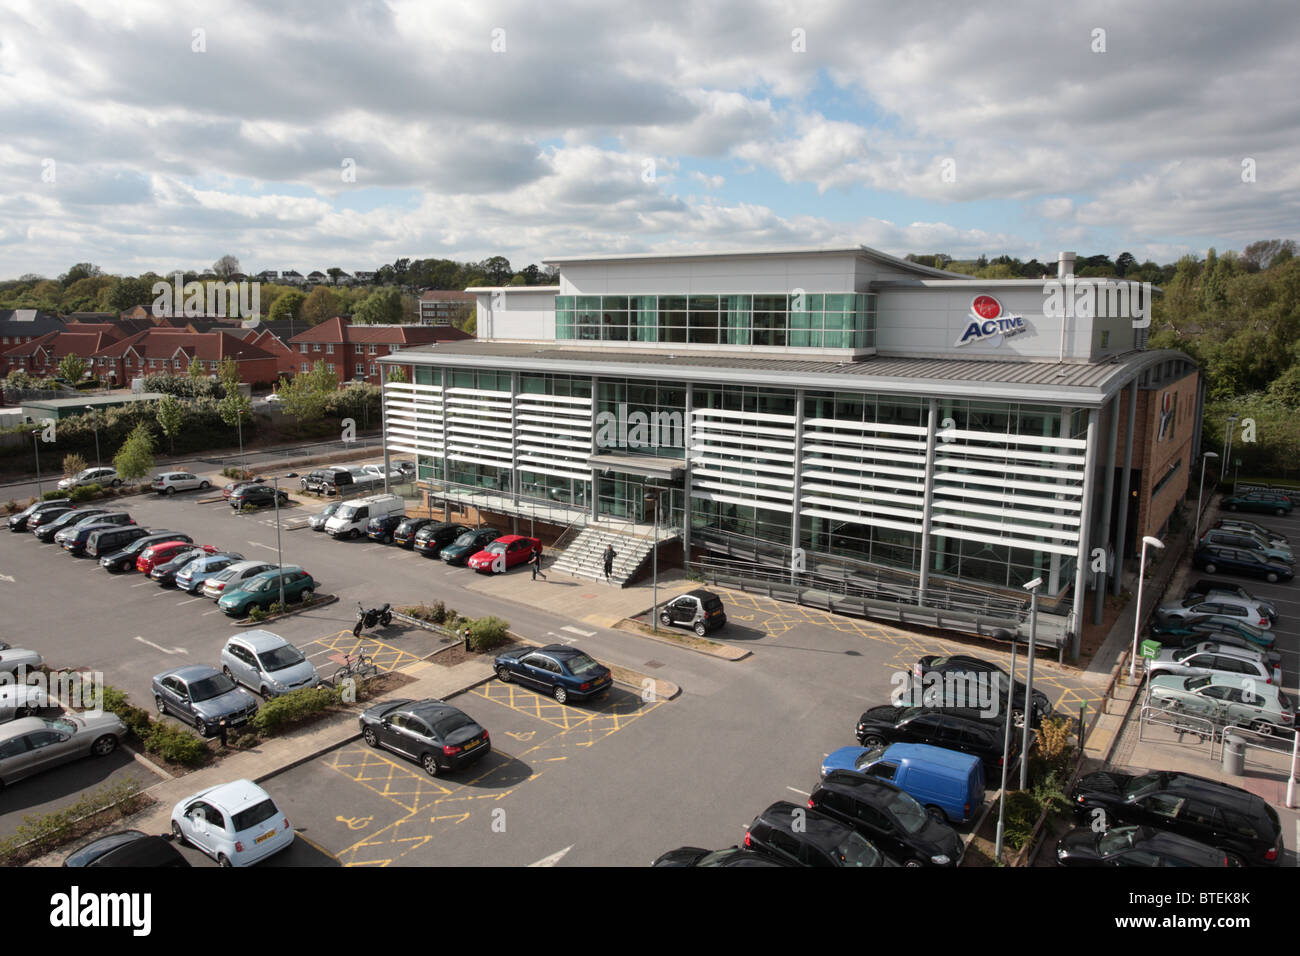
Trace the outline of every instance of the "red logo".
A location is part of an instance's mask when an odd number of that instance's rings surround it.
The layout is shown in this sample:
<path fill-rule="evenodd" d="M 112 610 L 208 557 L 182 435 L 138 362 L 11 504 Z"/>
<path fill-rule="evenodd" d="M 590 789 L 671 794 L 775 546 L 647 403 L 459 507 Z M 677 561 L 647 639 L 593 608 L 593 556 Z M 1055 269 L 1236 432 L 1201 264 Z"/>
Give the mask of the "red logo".
<path fill-rule="evenodd" d="M 989 295 L 979 295 L 973 299 L 971 307 L 974 313 L 984 319 L 993 319 L 1002 314 L 1002 308 L 997 299 Z"/>

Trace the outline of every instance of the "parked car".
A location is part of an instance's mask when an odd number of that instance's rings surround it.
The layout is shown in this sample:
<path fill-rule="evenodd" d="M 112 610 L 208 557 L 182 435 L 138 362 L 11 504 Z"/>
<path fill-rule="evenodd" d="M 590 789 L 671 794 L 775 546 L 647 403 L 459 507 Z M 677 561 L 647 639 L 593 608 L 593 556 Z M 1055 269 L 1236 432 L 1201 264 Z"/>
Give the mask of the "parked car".
<path fill-rule="evenodd" d="M 158 531 L 150 530 L 146 535 L 136 537 L 118 551 L 103 554 L 99 560 L 101 567 L 110 572 L 130 571 L 136 569 L 136 560 L 141 553 L 152 545 L 168 541 L 177 541 L 192 543 L 192 537 L 180 533 L 162 530 Z M 123 533 L 130 529 L 121 529 Z"/>
<path fill-rule="evenodd" d="M 71 509 L 73 505 L 69 498 L 35 502 L 22 511 L 9 517 L 8 522 L 8 527 L 11 532 L 19 532 L 28 530 L 28 522 L 33 516 L 52 509 L 65 508 Z"/>
<path fill-rule="evenodd" d="M 393 514 L 384 516 L 370 517 L 366 527 L 366 534 L 369 539 L 385 544 L 393 543 L 395 531 L 404 519 L 404 515 Z"/>
<path fill-rule="evenodd" d="M 891 782 L 909 794 L 941 821 L 965 822 L 971 819 L 983 804 L 984 774 L 980 758 L 925 744 L 900 743 L 872 749 L 845 747 L 831 753 L 822 763 L 823 778 L 836 770 L 855 772 Z"/>
<path fill-rule="evenodd" d="M 416 462 L 407 460 L 392 461 L 392 465 L 404 475 L 406 480 L 411 480 L 415 478 L 418 470 Z"/>
<path fill-rule="evenodd" d="M 342 501 L 334 501 L 326 505 L 324 509 L 308 518 L 308 525 L 311 530 L 319 532 L 324 531 L 326 523 L 334 514 L 341 505 Z"/>
<path fill-rule="evenodd" d="M 1275 545 L 1265 538 L 1249 531 L 1212 528 L 1205 532 L 1199 542 L 1201 546 L 1214 546 L 1252 551 L 1266 558 L 1280 561 L 1289 564 L 1294 564 L 1294 555 L 1289 545 Z"/>
<path fill-rule="evenodd" d="M 1287 496 L 1271 492 L 1245 492 L 1238 495 L 1225 495 L 1220 504 L 1225 511 L 1242 511 L 1273 514 L 1279 516 L 1290 515 L 1294 506 Z"/>
<path fill-rule="evenodd" d="M 860 774 L 841 772 L 828 774 L 809 796 L 808 807 L 832 818 L 854 829 L 886 855 L 908 867 L 955 867 L 959 865 L 965 849 L 961 836 L 950 826 L 935 819 L 911 796 L 892 783 Z"/>
<path fill-rule="evenodd" d="M 1155 658 L 1147 661 L 1147 674 L 1153 677 L 1170 675 L 1187 677 L 1217 674 L 1244 676 L 1266 683 L 1272 683 L 1273 669 L 1261 651 L 1233 646 L 1213 641 L 1202 641 L 1193 645 L 1180 648 L 1162 648 Z"/>
<path fill-rule="evenodd" d="M 164 541 L 158 542 L 143 549 L 136 558 L 136 570 L 145 574 L 150 574 L 155 566 L 168 561 L 185 551 L 192 550 L 194 546 L 193 541 L 182 539 L 171 539 Z M 212 545 L 201 545 L 200 548 L 207 553 L 217 553 L 218 549 Z"/>
<path fill-rule="evenodd" d="M 1294 569 L 1286 563 L 1265 557 L 1253 551 L 1210 545 L 1206 545 L 1197 548 L 1193 556 L 1193 566 L 1210 574 L 1223 573 L 1245 575 L 1262 578 L 1270 583 L 1293 579 Z"/>
<path fill-rule="evenodd" d="M 542 647 L 508 651 L 497 655 L 494 661 L 494 668 L 499 679 L 503 682 L 515 681 L 548 692 L 562 705 L 571 699 L 580 701 L 607 692 L 613 684 L 611 671 L 574 646 L 553 644 Z"/>
<path fill-rule="evenodd" d="M 69 504 L 47 509 L 29 516 L 24 529 L 33 533 L 43 524 L 53 521 L 66 514 L 77 510 L 76 506 Z"/>
<path fill-rule="evenodd" d="M 375 489 L 376 485 L 381 488 L 383 484 L 381 476 L 376 483 L 376 476 L 355 472 L 346 466 L 325 466 L 314 470 L 299 480 L 302 490 L 327 495 L 342 495 L 361 494 Z"/>
<path fill-rule="evenodd" d="M 227 588 L 236 589 L 249 579 L 259 574 L 275 569 L 276 565 L 264 561 L 252 560 L 245 560 L 228 565 L 226 568 L 207 577 L 202 586 L 201 593 L 212 600 L 219 600 Z"/>
<path fill-rule="evenodd" d="M 662 624 L 683 626 L 693 629 L 697 635 L 702 636 L 725 625 L 726 617 L 721 599 L 714 593 L 704 589 L 695 589 L 689 592 L 679 595 L 660 607 L 660 620 Z"/>
<path fill-rule="evenodd" d="M 294 842 L 294 831 L 288 819 L 265 790 L 249 780 L 240 780 L 205 789 L 178 802 L 171 813 L 172 834 L 180 845 L 193 845 L 224 867 L 249 866 L 287 848 Z"/>
<path fill-rule="evenodd" d="M 0 650 L 0 674 L 17 675 L 22 671 L 31 672 L 39 670 L 45 663 L 41 654 L 33 650 L 13 647 L 6 644 L 4 648 Z"/>
<path fill-rule="evenodd" d="M 1134 867 L 1221 867 L 1241 865 L 1240 861 L 1215 848 L 1177 834 L 1156 829 L 1149 826 L 1133 825 L 1112 828 L 1098 832 L 1087 826 L 1075 827 L 1059 841 L 1056 848 L 1057 865 L 1063 867 L 1094 867 L 1111 866 Z"/>
<path fill-rule="evenodd" d="M 36 539 L 46 543 L 52 542 L 56 533 L 67 527 L 72 526 L 82 521 L 107 513 L 108 509 L 95 507 L 74 509 L 51 519 L 46 519 L 38 526 L 32 532 Z"/>
<path fill-rule="evenodd" d="M 54 718 L 24 717 L 0 726 L 0 788 L 41 772 L 86 756 L 106 756 L 115 750 L 127 728 L 114 713 L 103 712 L 97 715 L 66 713 Z"/>
<path fill-rule="evenodd" d="M 1081 777 L 1069 795 L 1079 821 L 1091 823 L 1099 817 L 1093 812 L 1100 809 L 1106 826 L 1137 824 L 1173 832 L 1220 849 L 1240 862 L 1257 865 L 1278 863 L 1283 851 L 1282 825 L 1276 810 L 1263 799 L 1243 789 L 1192 774 L 1158 770 L 1140 776 L 1102 770 Z"/>
<path fill-rule="evenodd" d="M 1266 541 L 1275 545 L 1285 547 L 1289 546 L 1289 540 L 1287 536 L 1272 529 L 1267 528 L 1255 522 L 1240 517 L 1226 517 L 1217 521 L 1212 525 L 1212 529 L 1220 529 L 1235 532 L 1246 532 L 1253 533 Z"/>
<path fill-rule="evenodd" d="M 150 682 L 159 714 L 171 714 L 184 722 L 195 726 L 201 736 L 210 737 L 216 734 L 223 718 L 230 729 L 244 724 L 257 712 L 258 702 L 252 695 L 238 687 L 229 677 L 209 665 L 187 665 L 156 675 Z"/>
<path fill-rule="evenodd" d="M 502 536 L 503 532 L 491 527 L 484 527 L 464 531 L 454 538 L 450 543 L 443 546 L 437 556 L 450 565 L 464 565 L 468 558 L 482 550 L 493 541 Z"/>
<path fill-rule="evenodd" d="M 516 535 L 504 535 L 467 559 L 467 567 L 473 570 L 488 573 L 502 573 L 528 560 L 534 552 L 540 553 L 542 549 L 540 539 Z"/>
<path fill-rule="evenodd" d="M 418 530 L 413 541 L 413 549 L 427 557 L 437 557 L 442 548 L 453 542 L 464 532 L 470 530 L 462 525 L 451 522 L 440 522 L 433 524 L 428 524 Z"/>
<path fill-rule="evenodd" d="M 73 528 L 66 528 L 54 537 L 65 551 L 77 557 L 86 553 L 87 545 L 91 538 L 96 532 L 119 528 L 135 526 L 135 520 L 126 512 L 111 512 L 98 516 L 88 523 L 80 523 Z"/>
<path fill-rule="evenodd" d="M 1212 620 L 1222 618 L 1232 622 L 1245 622 L 1264 630 L 1270 629 L 1272 625 L 1270 616 L 1265 609 L 1257 603 L 1226 594 L 1215 596 L 1196 596 L 1174 603 L 1157 606 L 1156 613 L 1166 620 L 1173 621 L 1201 617 Z"/>
<path fill-rule="evenodd" d="M 1243 587 L 1228 582 L 1205 580 L 1197 580 L 1186 592 L 1183 598 L 1188 599 L 1195 598 L 1210 599 L 1215 595 L 1226 595 L 1257 606 L 1267 615 L 1273 624 L 1277 624 L 1277 611 L 1273 602 L 1255 597 Z"/>
<path fill-rule="evenodd" d="M 1184 623 L 1161 624 L 1157 619 L 1152 624 L 1148 632 L 1149 639 L 1156 641 L 1164 648 L 1190 648 L 1210 640 L 1221 645 L 1256 651 L 1262 655 L 1266 664 L 1271 668 L 1280 664 L 1281 654 L 1273 648 L 1272 639 L 1276 632 L 1258 632 L 1266 638 L 1265 643 L 1257 643 L 1239 633 L 1216 629 L 1211 626 L 1191 625 Z"/>
<path fill-rule="evenodd" d="M 92 485 L 98 485 L 102 487 L 119 487 L 122 483 L 114 468 L 98 466 L 84 469 L 76 475 L 58 481 L 58 490 L 63 491 L 69 491 L 76 488 Z"/>
<path fill-rule="evenodd" d="M 861 715 L 855 732 L 861 747 L 872 749 L 894 743 L 923 743 L 976 756 L 981 760 L 988 780 L 1001 772 L 1005 732 L 997 720 L 976 720 L 918 707 L 907 708 L 886 705 L 870 708 Z M 1011 757 L 1013 761 L 1019 751 L 1019 736 L 1013 735 Z"/>
<path fill-rule="evenodd" d="M 148 835 L 138 830 L 131 829 L 113 833 L 94 839 L 68 855 L 61 866 L 68 867 L 106 867 L 189 868 L 190 864 L 168 839 L 155 835 Z"/>
<path fill-rule="evenodd" d="M 1224 617 L 1213 619 L 1194 617 L 1178 622 L 1166 622 L 1157 616 L 1153 621 L 1151 628 L 1152 634 L 1161 633 L 1196 635 L 1218 639 L 1220 635 L 1234 635 L 1242 639 L 1249 645 L 1268 650 L 1276 645 L 1276 633 L 1271 630 L 1266 631 L 1249 624 Z"/>
<path fill-rule="evenodd" d="M 285 603 L 300 601 L 312 597 L 317 587 L 316 581 L 300 567 L 286 565 L 281 569 L 260 573 L 237 584 L 227 585 L 216 605 L 228 615 L 235 617 L 246 617 L 253 607 L 267 608 L 281 600 L 281 586 Z"/>
<path fill-rule="evenodd" d="M 928 655 L 920 658 L 917 665 L 922 681 L 931 673 L 941 676 L 945 681 L 949 678 L 970 678 L 987 682 L 991 690 L 1002 702 L 1008 697 L 1007 687 L 1014 687 L 1010 695 L 1013 721 L 1018 726 L 1023 726 L 1026 686 L 1021 680 L 1012 681 L 1011 676 L 1002 668 L 992 662 L 966 655 Z M 1032 726 L 1038 726 L 1044 717 L 1051 716 L 1053 711 L 1050 701 L 1041 691 L 1035 690 L 1033 696 L 1034 701 Z"/>
<path fill-rule="evenodd" d="M 246 486 L 263 483 L 261 479 L 241 479 L 229 483 L 223 486 L 222 491 L 223 499 L 227 500 L 235 493 Z"/>
<path fill-rule="evenodd" d="M 342 537 L 357 538 L 366 533 L 369 521 L 374 518 L 388 516 L 404 516 L 405 501 L 400 495 L 380 494 L 344 502 L 326 523 L 325 532 L 335 539 Z"/>
<path fill-rule="evenodd" d="M 714 851 L 703 848 L 686 846 L 678 848 L 660 855 L 651 865 L 657 868 L 696 867 L 782 867 L 795 865 L 772 856 L 754 851 L 743 847 L 733 846 Z"/>
<path fill-rule="evenodd" d="M 236 490 L 230 495 L 229 502 L 232 509 L 238 510 L 247 505 L 261 507 L 269 507 L 277 504 L 281 507 L 287 506 L 289 502 L 289 496 L 287 491 L 283 490 L 276 491 L 274 487 L 264 484 L 250 484 Z"/>
<path fill-rule="evenodd" d="M 1153 677 L 1149 683 L 1149 698 L 1153 705 L 1207 719 L 1216 725 L 1244 726 L 1263 734 L 1281 733 L 1289 737 L 1295 729 L 1295 713 L 1291 701 L 1277 686 L 1240 675 L 1211 674 L 1203 676 L 1162 675 Z"/>
<path fill-rule="evenodd" d="M 367 474 L 378 478 L 382 486 L 385 474 L 384 468 L 382 464 L 367 464 L 362 466 L 362 471 Z M 390 466 L 387 474 L 389 483 L 400 483 L 406 480 L 404 473 L 398 467 Z"/>
<path fill-rule="evenodd" d="M 204 583 L 211 577 L 235 563 L 244 560 L 244 556 L 236 552 L 221 552 L 212 554 L 202 554 L 190 561 L 176 574 L 175 583 L 178 588 L 193 594 L 199 593 Z"/>
<path fill-rule="evenodd" d="M 171 495 L 178 491 L 205 490 L 210 487 L 210 482 L 206 479 L 185 471 L 169 471 L 156 474 L 151 483 L 151 488 L 155 493 Z"/>
<path fill-rule="evenodd" d="M 315 667 L 297 648 L 282 637 L 266 630 L 253 629 L 229 638 L 221 653 L 222 672 L 231 679 L 253 690 L 265 700 L 299 689 L 319 685 L 320 679 Z"/>
<path fill-rule="evenodd" d="M 0 686 L 0 724 L 25 717 L 35 716 L 49 704 L 48 695 L 44 686 L 40 684 L 33 684 L 2 682 Z"/>
<path fill-rule="evenodd" d="M 486 755 L 491 750 L 490 733 L 458 708 L 438 699 L 415 700 L 401 699 L 377 704 L 360 714 L 359 725 L 363 738 L 369 746 L 393 751 L 419 763 L 430 777 L 442 772 L 458 770 Z"/>
<path fill-rule="evenodd" d="M 187 546 L 177 553 L 169 560 L 154 564 L 153 568 L 150 572 L 150 578 L 163 587 L 175 586 L 176 582 L 176 575 L 190 564 L 200 557 L 218 553 L 207 549 L 203 547 Z"/>
<path fill-rule="evenodd" d="M 393 531 L 393 542 L 407 549 L 413 548 L 415 537 L 420 530 L 429 525 L 437 523 L 435 518 L 427 517 L 405 517 Z"/>
<path fill-rule="evenodd" d="M 796 866 L 817 867 L 883 867 L 895 865 L 857 831 L 826 815 L 785 801 L 780 801 L 769 806 L 752 821 L 745 835 L 744 846 Z"/>

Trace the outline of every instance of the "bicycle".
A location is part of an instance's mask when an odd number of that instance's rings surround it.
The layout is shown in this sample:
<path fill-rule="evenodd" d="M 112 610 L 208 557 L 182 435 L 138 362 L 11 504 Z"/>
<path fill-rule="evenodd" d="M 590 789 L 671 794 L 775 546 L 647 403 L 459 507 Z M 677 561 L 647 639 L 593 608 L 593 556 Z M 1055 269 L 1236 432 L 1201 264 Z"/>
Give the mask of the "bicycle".
<path fill-rule="evenodd" d="M 355 657 L 345 654 L 343 664 L 334 672 L 331 683 L 337 686 L 343 681 L 349 678 L 364 680 L 378 676 L 379 670 L 369 655 L 360 654 Z"/>

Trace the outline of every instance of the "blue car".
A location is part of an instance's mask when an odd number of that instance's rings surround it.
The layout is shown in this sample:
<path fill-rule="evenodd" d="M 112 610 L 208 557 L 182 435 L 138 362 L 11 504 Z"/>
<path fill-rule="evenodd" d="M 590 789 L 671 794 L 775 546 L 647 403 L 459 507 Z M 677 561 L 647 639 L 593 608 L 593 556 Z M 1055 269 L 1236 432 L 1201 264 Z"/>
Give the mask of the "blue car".
<path fill-rule="evenodd" d="M 494 665 L 498 677 L 503 683 L 513 681 L 545 691 L 562 704 L 570 700 L 584 700 L 608 691 L 613 684 L 611 671 L 575 647 L 557 644 L 536 648 L 525 648 L 502 653 L 495 658 Z"/>

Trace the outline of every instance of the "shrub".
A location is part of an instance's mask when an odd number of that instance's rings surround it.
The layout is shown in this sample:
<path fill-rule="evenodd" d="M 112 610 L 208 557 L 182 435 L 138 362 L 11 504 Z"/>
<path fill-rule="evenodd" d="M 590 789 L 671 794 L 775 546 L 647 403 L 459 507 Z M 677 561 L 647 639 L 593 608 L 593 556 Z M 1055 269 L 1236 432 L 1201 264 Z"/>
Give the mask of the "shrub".
<path fill-rule="evenodd" d="M 1041 812 L 1042 808 L 1033 794 L 1027 791 L 1013 791 L 1005 796 L 1006 802 L 1005 836 L 1007 844 L 1014 850 L 1019 851 L 1028 840 Z"/>
<path fill-rule="evenodd" d="M 7 502 L 6 509 L 9 514 L 14 514 L 21 510 L 18 504 L 15 500 L 11 499 Z"/>
<path fill-rule="evenodd" d="M 204 740 L 189 730 L 178 728 L 161 721 L 154 721 L 144 741 L 146 751 L 157 754 L 164 759 L 187 766 L 196 766 L 205 762 L 210 756 L 210 752 Z"/>
<path fill-rule="evenodd" d="M 281 613 L 284 611 L 284 607 L 277 601 L 268 606 L 267 615 L 273 615 Z"/>
<path fill-rule="evenodd" d="M 0 865 L 19 865 L 84 834 L 87 830 L 87 818 L 114 808 L 124 817 L 149 801 L 142 794 L 136 781 L 128 779 L 115 783 L 106 784 L 82 796 L 76 803 L 55 812 L 41 815 L 27 814 L 12 836 L 0 841 Z"/>
<path fill-rule="evenodd" d="M 493 649 L 508 641 L 508 623 L 494 615 L 470 620 L 468 624 L 469 635 L 466 641 L 466 649 L 470 651 L 481 652 Z"/>
<path fill-rule="evenodd" d="M 67 497 L 75 504 L 94 499 L 101 496 L 103 491 L 102 487 L 97 484 L 92 484 L 77 487 L 67 493 Z"/>
<path fill-rule="evenodd" d="M 110 685 L 105 684 L 102 690 L 104 711 L 116 714 L 123 722 L 129 731 L 142 741 L 147 738 L 151 730 L 151 722 L 149 712 L 130 703 L 126 693 Z"/>
<path fill-rule="evenodd" d="M 249 619 L 255 622 L 259 622 L 265 620 L 268 615 L 266 610 L 265 610 L 260 606 L 255 605 L 250 608 L 248 615 Z"/>
<path fill-rule="evenodd" d="M 62 466 L 64 475 L 68 477 L 75 476 L 88 467 L 86 460 L 83 456 L 77 453 L 72 453 L 64 456 Z"/>
<path fill-rule="evenodd" d="M 429 609 L 428 620 L 436 624 L 443 624 L 447 618 L 447 609 L 443 600 L 436 600 Z"/>
<path fill-rule="evenodd" d="M 1031 755 L 1030 766 L 1035 780 L 1043 780 L 1050 776 L 1061 778 L 1067 777 L 1075 753 L 1074 738 L 1074 721 L 1067 717 L 1056 716 L 1043 720 L 1035 732 L 1036 746 Z"/>
<path fill-rule="evenodd" d="M 322 713 L 338 700 L 338 692 L 329 688 L 303 688 L 275 698 L 262 705 L 251 721 L 251 725 L 260 734 L 268 736 Z"/>

